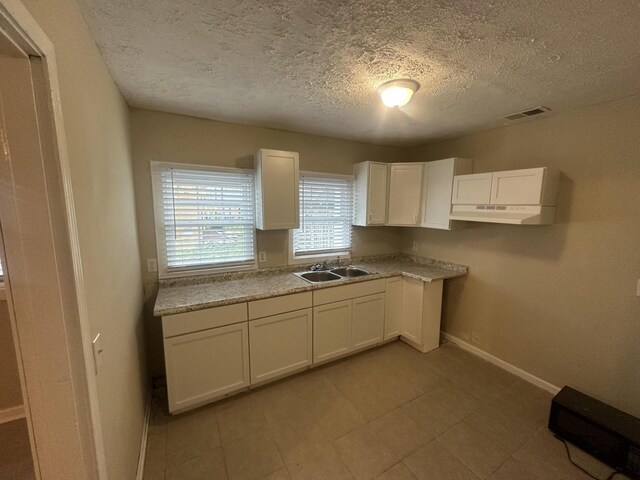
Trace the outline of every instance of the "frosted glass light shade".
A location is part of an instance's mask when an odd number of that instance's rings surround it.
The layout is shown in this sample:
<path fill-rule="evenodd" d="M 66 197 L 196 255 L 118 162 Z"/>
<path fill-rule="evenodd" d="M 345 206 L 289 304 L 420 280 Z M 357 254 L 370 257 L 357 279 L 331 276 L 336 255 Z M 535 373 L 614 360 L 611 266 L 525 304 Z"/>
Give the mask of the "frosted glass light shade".
<path fill-rule="evenodd" d="M 406 105 L 410 100 L 415 92 L 419 89 L 420 85 L 416 81 L 405 79 L 399 80 L 392 80 L 383 84 L 378 87 L 378 91 L 382 101 L 385 106 L 394 108 Z"/>

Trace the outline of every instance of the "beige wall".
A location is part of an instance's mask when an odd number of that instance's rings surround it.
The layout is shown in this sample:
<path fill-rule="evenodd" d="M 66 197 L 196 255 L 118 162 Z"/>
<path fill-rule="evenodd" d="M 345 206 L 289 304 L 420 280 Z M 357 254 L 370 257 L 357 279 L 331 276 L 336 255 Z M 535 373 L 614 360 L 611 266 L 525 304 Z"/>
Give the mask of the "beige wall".
<path fill-rule="evenodd" d="M 556 225 L 549 226 L 513 226 L 493 224 L 468 224 L 467 228 L 451 232 L 426 229 L 408 229 L 403 232 L 403 250 L 410 253 L 413 241 L 419 241 L 419 254 L 469 265 L 469 277 L 447 282 L 444 306 L 444 330 L 470 343 L 473 333 L 479 337 L 478 347 L 555 385 L 573 385 L 636 415 L 640 415 L 640 298 L 634 295 L 640 275 L 640 95 L 611 103 L 408 150 L 409 158 L 414 161 L 431 160 L 456 156 L 475 159 L 474 172 L 482 172 L 542 166 L 556 167 L 563 172 L 559 193 Z"/>
<path fill-rule="evenodd" d="M 133 188 L 133 176 L 130 149 L 128 109 L 112 79 L 74 0 L 22 0 L 25 5 L 53 43 L 56 51 L 63 113 L 67 139 L 90 325 L 92 335 L 102 333 L 105 362 L 97 377 L 99 401 L 109 477 L 126 480 L 135 478 L 147 390 L 147 377 L 144 365 L 142 308 L 143 304 Z"/>
<path fill-rule="evenodd" d="M 300 152 L 300 170 L 347 174 L 352 174 L 352 164 L 367 160 L 389 162 L 402 160 L 402 150 L 396 148 L 379 146 L 312 135 L 214 121 L 185 116 L 138 109 L 131 109 L 131 129 L 141 256 L 143 260 L 156 257 L 156 250 L 149 162 L 159 161 L 253 168 L 253 153 L 260 148 L 267 148 Z M 354 228 L 354 255 L 363 255 L 394 252 L 399 250 L 400 230 L 395 228 Z M 261 263 L 260 267 L 288 264 L 288 237 L 287 231 L 257 231 L 258 250 L 267 252 L 267 263 Z M 148 315 L 149 354 L 150 368 L 153 374 L 162 374 L 164 370 L 162 355 L 161 334 L 159 322 Z M 157 274 L 145 272 L 145 284 L 151 284 L 157 282 Z"/>

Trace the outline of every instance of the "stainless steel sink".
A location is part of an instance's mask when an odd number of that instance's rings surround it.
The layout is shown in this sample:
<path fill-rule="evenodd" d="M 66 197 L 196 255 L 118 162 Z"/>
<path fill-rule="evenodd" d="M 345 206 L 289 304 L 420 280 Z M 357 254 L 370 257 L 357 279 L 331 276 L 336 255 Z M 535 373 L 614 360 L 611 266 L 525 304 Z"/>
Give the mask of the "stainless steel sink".
<path fill-rule="evenodd" d="M 350 278 L 364 276 L 369 275 L 372 273 L 365 270 L 354 267 L 343 267 L 332 269 L 331 272 L 341 276 L 341 277 L 345 277 Z"/>
<path fill-rule="evenodd" d="M 343 278 L 337 274 L 333 273 L 329 271 L 311 271 L 309 272 L 295 272 L 294 274 L 307 281 L 313 283 L 318 283 L 339 280 Z"/>

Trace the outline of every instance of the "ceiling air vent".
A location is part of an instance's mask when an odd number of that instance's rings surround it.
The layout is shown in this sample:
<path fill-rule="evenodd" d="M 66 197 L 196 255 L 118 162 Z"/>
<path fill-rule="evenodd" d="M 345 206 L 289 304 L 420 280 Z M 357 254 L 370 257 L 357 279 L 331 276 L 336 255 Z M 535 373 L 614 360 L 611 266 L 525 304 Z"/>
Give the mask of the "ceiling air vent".
<path fill-rule="evenodd" d="M 539 106 L 534 108 L 523 111 L 510 114 L 502 117 L 511 121 L 529 117 L 545 113 L 550 111 L 551 109 L 543 106 Z"/>

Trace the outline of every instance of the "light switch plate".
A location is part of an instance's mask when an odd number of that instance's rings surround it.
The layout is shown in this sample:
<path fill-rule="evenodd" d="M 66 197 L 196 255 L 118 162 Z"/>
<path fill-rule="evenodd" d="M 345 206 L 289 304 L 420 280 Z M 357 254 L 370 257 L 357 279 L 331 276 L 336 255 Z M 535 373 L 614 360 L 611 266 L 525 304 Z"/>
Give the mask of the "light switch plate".
<path fill-rule="evenodd" d="M 153 272 L 157 272 L 157 260 L 155 259 L 147 259 L 147 271 L 151 273 Z"/>
<path fill-rule="evenodd" d="M 101 335 L 102 334 L 98 333 L 92 342 L 93 355 L 94 359 L 95 373 L 98 374 L 99 370 L 102 365 L 103 359 L 103 352 L 101 340 Z"/>
<path fill-rule="evenodd" d="M 260 251 L 259 254 L 259 262 L 262 263 L 266 262 L 267 260 L 267 256 L 266 251 Z"/>

